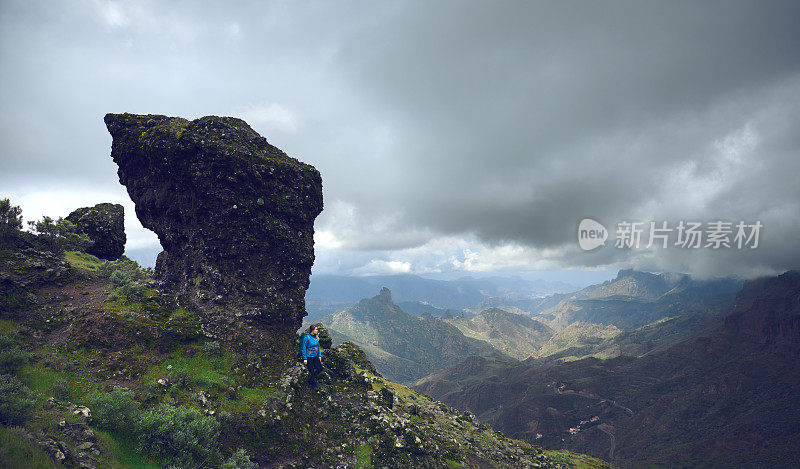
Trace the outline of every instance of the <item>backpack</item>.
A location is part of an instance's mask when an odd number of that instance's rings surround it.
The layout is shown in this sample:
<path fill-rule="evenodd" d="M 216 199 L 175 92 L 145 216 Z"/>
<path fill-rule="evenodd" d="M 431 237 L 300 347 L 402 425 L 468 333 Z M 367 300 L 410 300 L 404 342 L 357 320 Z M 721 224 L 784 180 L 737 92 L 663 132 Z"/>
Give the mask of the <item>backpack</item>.
<path fill-rule="evenodd" d="M 309 333 L 305 332 L 299 336 L 299 340 L 297 342 L 297 351 L 296 358 L 300 361 L 304 360 L 303 359 L 302 350 L 302 345 L 304 341 L 305 337 Z"/>

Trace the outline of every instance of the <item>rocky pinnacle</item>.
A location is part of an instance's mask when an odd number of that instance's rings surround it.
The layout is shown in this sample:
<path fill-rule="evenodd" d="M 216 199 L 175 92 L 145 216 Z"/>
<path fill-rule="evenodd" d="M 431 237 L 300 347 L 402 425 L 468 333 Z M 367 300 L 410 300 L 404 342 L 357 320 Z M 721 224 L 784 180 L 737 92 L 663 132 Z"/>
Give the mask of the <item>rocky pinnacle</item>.
<path fill-rule="evenodd" d="M 155 274 L 181 299 L 198 314 L 208 333 L 228 342 L 267 351 L 293 353 L 294 334 L 306 314 L 304 299 L 314 258 L 313 241 L 313 222 L 323 208 L 321 175 L 313 166 L 298 161 L 272 145 L 239 118 L 209 116 L 194 120 L 156 115 L 126 114 L 106 114 L 105 123 L 113 139 L 111 155 L 117 165 L 119 178 L 135 204 L 136 214 L 143 225 L 157 234 L 164 250 L 157 258 Z"/>

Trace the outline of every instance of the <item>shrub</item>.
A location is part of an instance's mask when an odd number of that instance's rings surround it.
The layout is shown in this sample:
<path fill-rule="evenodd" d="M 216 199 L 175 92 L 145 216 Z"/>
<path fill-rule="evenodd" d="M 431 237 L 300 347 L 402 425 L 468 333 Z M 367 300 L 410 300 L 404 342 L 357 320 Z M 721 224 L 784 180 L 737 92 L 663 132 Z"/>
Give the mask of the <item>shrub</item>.
<path fill-rule="evenodd" d="M 102 264 L 98 269 L 98 274 L 106 278 L 110 278 L 117 272 L 118 279 L 126 278 L 129 279 L 117 285 L 118 286 L 125 283 L 135 282 L 144 279 L 152 274 L 152 269 L 148 268 L 144 269 L 135 261 L 123 256 L 119 259 L 115 261 L 109 261 Z"/>
<path fill-rule="evenodd" d="M 15 377 L 15 376 L 4 374 L 0 376 L 0 423 L 7 425 L 20 425 L 25 423 L 31 417 L 37 403 L 37 395 Z"/>
<path fill-rule="evenodd" d="M 14 343 L 13 339 L 7 336 L 0 336 L 0 374 L 16 374 L 23 365 L 30 359 L 31 355 L 26 351 L 21 349 Z"/>
<path fill-rule="evenodd" d="M 116 270 L 112 272 L 109 278 L 112 283 L 117 287 L 120 287 L 128 284 L 133 281 L 129 272 L 127 272 L 120 270 Z"/>
<path fill-rule="evenodd" d="M 54 253 L 60 253 L 67 249 L 79 251 L 84 251 L 93 244 L 92 240 L 84 234 L 77 232 L 76 227 L 73 223 L 61 217 L 54 221 L 51 217 L 45 216 L 39 221 L 29 221 L 28 223 L 39 239 Z"/>
<path fill-rule="evenodd" d="M 109 295 L 109 299 L 114 299 L 127 296 L 135 296 L 141 293 L 146 287 L 137 283 L 151 275 L 152 269 L 142 269 L 137 262 L 125 257 L 123 257 L 115 261 L 104 262 L 97 270 L 98 274 L 109 279 L 115 287 L 114 291 Z"/>
<path fill-rule="evenodd" d="M 123 390 L 119 388 L 116 388 L 109 393 L 99 393 L 89 398 L 89 404 L 95 423 L 100 428 L 109 430 L 115 432 L 131 434 L 136 430 L 139 416 L 139 403 L 134 398 L 132 392 Z"/>
<path fill-rule="evenodd" d="M 221 356 L 222 352 L 220 344 L 218 341 L 208 341 L 203 344 L 202 354 L 209 357 L 216 356 Z"/>
<path fill-rule="evenodd" d="M 258 467 L 258 465 L 250 460 L 249 456 L 246 451 L 242 448 L 240 448 L 228 459 L 222 464 L 221 469 L 254 469 Z"/>
<path fill-rule="evenodd" d="M 27 431 L 21 427 L 13 427 L 7 428 L 0 426 L 0 467 L 9 468 L 23 468 L 54 469 L 57 467 L 55 463 L 42 447 L 40 447 Z"/>
<path fill-rule="evenodd" d="M 0 240 L 13 236 L 22 229 L 22 209 L 18 206 L 12 206 L 8 198 L 0 199 Z"/>
<path fill-rule="evenodd" d="M 60 378 L 55 381 L 52 387 L 53 396 L 57 399 L 61 401 L 68 401 L 71 396 L 71 390 L 68 382 L 64 378 Z"/>
<path fill-rule="evenodd" d="M 220 424 L 216 419 L 210 416 L 205 416 L 197 410 L 183 407 L 176 407 L 168 405 L 161 405 L 142 414 L 139 423 L 140 442 L 142 451 L 161 459 L 170 464 L 175 464 L 181 466 L 201 466 L 210 464 L 216 461 L 218 465 L 217 442 L 220 432 Z"/>

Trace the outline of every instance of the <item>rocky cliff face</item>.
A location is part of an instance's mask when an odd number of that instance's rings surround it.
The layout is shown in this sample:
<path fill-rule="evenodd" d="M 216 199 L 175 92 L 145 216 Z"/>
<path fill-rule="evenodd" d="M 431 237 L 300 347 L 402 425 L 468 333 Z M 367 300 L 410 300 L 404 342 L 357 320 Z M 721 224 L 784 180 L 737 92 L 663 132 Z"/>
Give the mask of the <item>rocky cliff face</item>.
<path fill-rule="evenodd" d="M 102 203 L 91 207 L 85 207 L 77 209 L 68 215 L 66 219 L 76 225 L 77 230 L 86 235 L 93 241 L 93 245 L 87 249 L 87 253 L 92 254 L 102 259 L 113 260 L 119 259 L 123 255 L 126 241 L 126 236 L 124 226 L 124 208 L 121 204 Z"/>
<path fill-rule="evenodd" d="M 156 276 L 200 314 L 206 331 L 228 342 L 289 355 L 294 351 L 291 342 L 305 315 L 304 296 L 314 258 L 313 243 L 313 221 L 323 208 L 321 176 L 316 169 L 293 158 L 269 143 L 240 119 L 210 116 L 194 120 L 154 115 L 107 114 L 104 121 L 113 139 L 111 156 L 119 167 L 118 176 L 135 204 L 137 215 L 143 225 L 157 234 L 164 250 L 157 258 Z"/>
<path fill-rule="evenodd" d="M 746 282 L 742 289 L 737 295 L 730 314 L 725 320 L 725 326 L 727 330 L 736 334 L 742 334 L 763 342 L 770 343 L 783 340 L 796 341 L 800 340 L 800 271 L 787 271 L 778 277 L 757 279 Z"/>

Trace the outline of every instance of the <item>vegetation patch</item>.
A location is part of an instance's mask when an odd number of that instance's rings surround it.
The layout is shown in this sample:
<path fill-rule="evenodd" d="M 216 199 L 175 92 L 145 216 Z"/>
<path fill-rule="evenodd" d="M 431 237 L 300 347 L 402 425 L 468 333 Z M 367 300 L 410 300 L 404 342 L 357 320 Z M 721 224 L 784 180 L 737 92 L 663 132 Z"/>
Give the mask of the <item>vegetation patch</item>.
<path fill-rule="evenodd" d="M 18 468 L 33 467 L 41 469 L 54 469 L 58 467 L 44 450 L 35 443 L 27 438 L 23 429 L 19 427 L 4 427 L 0 426 L 0 467 L 9 468 Z"/>
<path fill-rule="evenodd" d="M 7 425 L 21 425 L 28 421 L 32 416 L 37 404 L 38 396 L 20 381 L 16 376 L 5 374 L 0 375 L 0 423 Z"/>
<path fill-rule="evenodd" d="M 65 260 L 72 266 L 81 269 L 92 272 L 97 272 L 98 270 L 105 261 L 101 260 L 95 256 L 81 251 L 67 251 L 64 255 Z"/>

